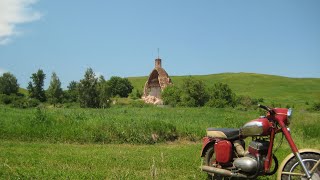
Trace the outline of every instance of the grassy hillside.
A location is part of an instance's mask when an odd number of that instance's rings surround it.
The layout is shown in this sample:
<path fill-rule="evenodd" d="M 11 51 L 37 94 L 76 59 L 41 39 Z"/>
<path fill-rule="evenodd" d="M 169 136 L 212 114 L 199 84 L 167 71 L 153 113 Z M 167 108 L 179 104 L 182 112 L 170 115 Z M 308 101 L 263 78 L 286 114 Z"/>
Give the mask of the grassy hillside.
<path fill-rule="evenodd" d="M 19 91 L 18 92 L 25 95 L 28 95 L 28 90 L 23 88 L 19 88 Z"/>
<path fill-rule="evenodd" d="M 267 104 L 275 103 L 284 106 L 288 105 L 297 107 L 298 106 L 303 106 L 307 102 L 311 104 L 316 101 L 320 101 L 320 78 L 292 78 L 277 76 L 260 74 L 244 73 L 224 73 L 222 74 L 200 75 L 192 76 L 192 77 L 203 80 L 209 87 L 218 82 L 227 83 L 231 88 L 237 95 L 247 95 L 254 98 L 263 98 Z M 129 79 L 135 88 L 142 90 L 147 77 L 131 77 Z M 188 76 L 173 76 L 172 78 L 173 84 L 180 85 L 183 79 Z"/>

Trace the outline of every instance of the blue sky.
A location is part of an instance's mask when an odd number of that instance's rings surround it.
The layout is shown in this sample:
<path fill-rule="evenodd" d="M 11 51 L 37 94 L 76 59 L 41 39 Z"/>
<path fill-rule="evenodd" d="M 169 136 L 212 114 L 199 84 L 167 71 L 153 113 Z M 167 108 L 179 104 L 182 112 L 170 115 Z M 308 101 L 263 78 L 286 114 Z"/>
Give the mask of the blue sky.
<path fill-rule="evenodd" d="M 40 68 L 47 74 L 46 84 L 48 85 L 52 72 L 56 72 L 65 88 L 71 80 L 79 81 L 83 76 L 86 69 L 90 67 L 98 74 L 104 75 L 107 79 L 111 76 L 119 76 L 124 77 L 148 75 L 154 66 L 154 60 L 157 56 L 157 49 L 160 48 L 160 56 L 163 60 L 163 66 L 170 75 L 187 75 L 210 74 L 226 72 L 248 72 L 278 75 L 292 77 L 320 77 L 320 1 L 316 0 L 270 0 L 266 1 L 248 0 L 205 0 L 201 1 L 181 0 L 164 0 L 160 1 L 148 0 L 94 0 L 86 1 L 70 0 L 66 1 L 58 0 L 0 0 L 0 73 L 9 71 L 17 77 L 21 87 L 26 87 L 31 75 Z"/>

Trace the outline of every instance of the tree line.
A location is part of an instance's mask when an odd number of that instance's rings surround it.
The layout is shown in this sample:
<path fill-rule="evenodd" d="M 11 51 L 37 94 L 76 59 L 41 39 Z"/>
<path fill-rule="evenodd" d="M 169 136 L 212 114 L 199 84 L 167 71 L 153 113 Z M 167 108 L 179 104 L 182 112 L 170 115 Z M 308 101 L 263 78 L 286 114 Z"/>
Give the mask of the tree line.
<path fill-rule="evenodd" d="M 134 88 L 128 79 L 115 76 L 113 76 L 107 81 L 103 76 L 97 77 L 91 67 L 85 71 L 84 77 L 79 82 L 71 81 L 67 87 L 67 90 L 63 90 L 61 86 L 61 82 L 58 76 L 55 72 L 52 73 L 49 86 L 47 90 L 44 89 L 44 82 L 46 78 L 46 74 L 40 69 L 30 77 L 31 81 L 29 82 L 27 87 L 28 95 L 19 93 L 19 85 L 16 77 L 12 74 L 8 72 L 0 76 L 0 98 L 3 104 L 11 104 L 15 107 L 19 107 L 23 108 L 28 107 L 34 107 L 39 105 L 39 103 L 48 103 L 54 106 L 64 103 L 79 103 L 82 108 L 105 108 L 110 107 L 112 97 L 128 97 Z"/>

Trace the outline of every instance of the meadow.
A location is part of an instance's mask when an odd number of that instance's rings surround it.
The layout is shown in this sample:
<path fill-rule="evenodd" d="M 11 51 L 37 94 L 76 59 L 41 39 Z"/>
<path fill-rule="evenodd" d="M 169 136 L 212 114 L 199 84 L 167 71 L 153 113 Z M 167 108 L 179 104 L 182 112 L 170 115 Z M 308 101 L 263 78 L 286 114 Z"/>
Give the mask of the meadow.
<path fill-rule="evenodd" d="M 261 109 L 252 108 L 245 111 L 241 108 L 230 108 L 220 109 L 204 107 L 200 108 L 164 107 L 145 106 L 137 101 L 133 101 L 128 105 L 115 105 L 107 109 L 55 108 L 47 106 L 31 109 L 18 109 L 0 104 L 0 179 L 205 179 L 205 173 L 200 171 L 201 160 L 200 155 L 202 138 L 206 133 L 206 127 L 222 127 L 239 128 L 246 122 L 265 114 Z M 254 98 L 263 98 L 266 105 L 287 106 L 293 107 L 294 115 L 290 125 L 292 135 L 299 148 L 311 148 L 320 149 L 320 112 L 315 112 L 308 110 L 312 103 L 320 101 L 320 79 L 299 79 L 274 76 L 241 73 L 239 74 L 221 74 L 195 77 L 202 79 L 209 85 L 218 82 L 227 83 L 237 95 L 248 95 Z M 285 140 L 283 144 L 275 153 L 280 161 L 291 152 Z M 135 87 L 139 88 L 145 79 L 139 77 L 130 79 Z M 173 81 L 178 85 L 184 77 L 173 77 Z M 275 179 L 272 177 L 261 177 L 260 179 Z M 281 140 L 277 137 L 276 144 Z"/>
<path fill-rule="evenodd" d="M 205 134 L 206 127 L 239 127 L 248 120 L 258 117 L 262 112 L 258 110 L 243 111 L 232 109 L 188 108 L 168 108 L 150 107 L 138 108 L 123 106 L 107 109 L 21 109 L 15 109 L 1 106 L 0 113 L 1 120 L 0 129 L 1 140 L 0 145 L 0 178 L 9 179 L 27 178 L 36 179 L 156 179 L 205 179 L 205 174 L 199 170 L 201 163 L 200 153 L 201 149 L 201 139 Z M 320 149 L 320 140 L 319 123 L 320 113 L 301 110 L 296 110 L 291 125 L 292 134 L 299 148 L 313 148 Z M 280 161 L 289 153 L 290 149 L 285 142 L 276 153 Z M 261 179 L 272 179 L 275 177 L 266 177 Z"/>

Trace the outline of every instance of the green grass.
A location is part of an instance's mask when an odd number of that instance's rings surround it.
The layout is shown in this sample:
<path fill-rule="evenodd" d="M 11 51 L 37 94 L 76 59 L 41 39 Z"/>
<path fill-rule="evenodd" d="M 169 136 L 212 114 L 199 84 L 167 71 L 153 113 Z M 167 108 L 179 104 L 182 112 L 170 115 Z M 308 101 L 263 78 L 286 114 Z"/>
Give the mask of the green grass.
<path fill-rule="evenodd" d="M 0 179 L 95 179 L 188 179 L 204 179 L 205 175 L 199 171 L 201 160 L 199 157 L 201 144 L 169 144 L 147 145 L 96 145 L 58 144 L 36 143 L 24 143 L 12 141 L 0 141 Z"/>
<path fill-rule="evenodd" d="M 54 108 L 32 109 L 16 109 L 0 105 L 0 179 L 205 179 L 205 174 L 198 169 L 201 164 L 200 152 L 201 148 L 200 140 L 204 135 L 207 127 L 240 127 L 246 122 L 263 114 L 260 110 L 241 111 L 236 109 L 193 108 L 174 108 L 140 107 L 139 103 L 134 106 L 117 106 L 107 109 Z M 210 86 L 218 82 L 227 83 L 237 95 L 248 95 L 254 98 L 265 98 L 265 105 L 277 104 L 294 106 L 294 117 L 290 125 L 292 135 L 298 147 L 320 149 L 320 113 L 305 111 L 310 106 L 305 103 L 311 104 L 320 100 L 320 79 L 301 79 L 257 74 L 239 73 L 229 73 L 200 76 L 194 76 L 204 81 Z M 291 152 L 285 140 L 283 144 L 276 153 L 280 161 Z M 135 88 L 142 89 L 147 77 L 128 78 L 133 84 Z M 174 83 L 179 85 L 184 77 L 172 77 Z M 118 99 L 123 104 L 128 104 L 127 99 Z M 260 179 L 274 179 L 274 177 L 261 177 Z M 280 141 L 278 136 L 276 144 Z"/>
<path fill-rule="evenodd" d="M 241 127 L 245 122 L 258 117 L 264 113 L 257 110 L 243 111 L 232 109 L 196 108 L 165 108 L 149 107 L 139 108 L 124 106 L 114 107 L 107 109 L 82 109 L 78 108 L 74 109 L 16 109 L 3 106 L 0 109 L 0 139 L 30 141 L 37 141 L 79 143 L 121 143 L 144 144 L 152 144 L 156 142 L 162 142 L 183 139 L 183 140 L 198 141 L 205 135 L 205 129 L 208 127 Z M 314 113 L 303 110 L 296 109 L 294 119 L 291 125 L 302 136 L 310 138 L 320 137 L 320 122 L 320 114 L 315 112 Z"/>
<path fill-rule="evenodd" d="M 163 108 L 149 107 L 145 108 L 115 107 L 108 109 L 45 109 L 40 112 L 35 109 L 15 109 L 2 106 L 0 110 L 0 179 L 205 179 L 205 173 L 200 172 L 201 158 L 200 159 L 201 145 L 199 139 L 204 135 L 206 127 L 239 127 L 249 120 L 259 116 L 259 111 L 242 111 L 230 109 L 192 108 Z M 320 113 L 313 113 L 302 110 L 296 110 L 291 125 L 292 135 L 298 147 L 320 149 L 319 126 Z M 153 145 L 143 145 L 143 143 L 150 143 L 149 139 L 154 132 L 161 133 L 164 138 L 167 133 L 166 125 L 175 127 L 180 140 L 172 143 L 157 143 Z M 284 143 L 276 153 L 280 162 L 291 152 L 285 140 Z M 275 175 L 271 177 L 262 177 L 259 179 L 274 179 Z M 278 136 L 276 144 L 280 143 Z M 131 145 L 127 143 L 134 143 L 137 145 Z"/>
<path fill-rule="evenodd" d="M 111 144 L 104 145 L 90 144 L 80 145 L 82 144 L 54 144 L 38 142 L 0 141 L 0 179 L 205 179 L 206 174 L 199 169 L 202 161 L 200 157 L 201 143 L 173 143 L 167 144 L 145 145 Z M 312 141 L 298 137 L 293 135 L 298 142 L 298 146 L 305 148 L 320 148 L 318 143 L 312 144 Z M 280 162 L 291 152 L 285 141 L 276 154 Z M 258 179 L 263 179 L 274 180 L 276 175 L 268 177 L 261 177 Z"/>
<path fill-rule="evenodd" d="M 312 103 L 320 100 L 320 78 L 292 78 L 270 75 L 247 73 L 224 73 L 220 74 L 202 75 L 191 76 L 203 80 L 209 87 L 218 82 L 227 83 L 233 91 L 238 95 L 247 95 L 254 98 L 264 98 L 267 104 L 280 104 L 284 106 L 288 105 L 298 107 L 304 107 L 306 102 Z M 133 77 L 129 79 L 135 88 L 142 90 L 147 79 L 147 77 Z M 175 85 L 180 85 L 183 79 L 188 76 L 171 76 L 172 80 Z"/>

